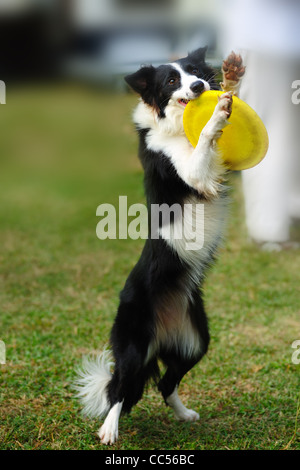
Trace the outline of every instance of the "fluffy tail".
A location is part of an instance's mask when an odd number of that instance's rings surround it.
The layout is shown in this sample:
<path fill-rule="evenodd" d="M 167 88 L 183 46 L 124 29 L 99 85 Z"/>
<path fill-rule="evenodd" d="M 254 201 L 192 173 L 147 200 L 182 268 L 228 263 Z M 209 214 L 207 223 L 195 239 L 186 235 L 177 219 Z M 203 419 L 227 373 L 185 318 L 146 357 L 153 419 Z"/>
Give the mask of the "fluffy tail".
<path fill-rule="evenodd" d="M 73 387 L 77 392 L 76 396 L 80 401 L 83 407 L 82 413 L 87 416 L 100 418 L 106 415 L 110 409 L 110 405 L 107 394 L 107 386 L 112 377 L 110 369 L 114 364 L 112 361 L 110 351 L 106 350 L 93 359 L 86 357 L 83 360 L 83 364 L 82 369 L 78 371 L 78 375 Z"/>

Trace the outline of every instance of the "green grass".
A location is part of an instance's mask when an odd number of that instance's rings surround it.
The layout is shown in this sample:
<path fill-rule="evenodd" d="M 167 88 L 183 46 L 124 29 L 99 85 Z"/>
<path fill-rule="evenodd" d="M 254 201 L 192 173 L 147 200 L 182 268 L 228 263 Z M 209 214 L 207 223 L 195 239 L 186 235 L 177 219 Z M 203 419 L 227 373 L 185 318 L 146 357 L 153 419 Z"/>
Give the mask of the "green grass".
<path fill-rule="evenodd" d="M 0 449 L 103 449 L 95 434 L 100 423 L 82 418 L 78 402 L 74 399 L 70 385 L 83 355 L 103 348 L 107 342 L 118 301 L 118 294 L 131 268 L 137 260 L 143 244 L 141 240 L 98 240 L 95 233 L 97 221 L 96 207 L 104 202 L 117 204 L 119 195 L 127 195 L 129 204 L 144 201 L 142 184 L 143 176 L 137 158 L 137 141 L 131 122 L 131 114 L 136 98 L 131 95 L 115 96 L 74 86 L 12 89 L 0 113 L 0 182 L 0 339 L 6 343 L 7 364 L 0 366 Z M 205 284 L 205 295 L 212 339 L 208 355 L 183 380 L 180 393 L 184 403 L 200 412 L 200 421 L 192 424 L 176 422 L 154 387 L 149 386 L 142 399 L 129 416 L 121 417 L 120 438 L 114 449 L 300 449 L 298 421 L 300 365 L 292 364 L 292 341 L 300 339 L 299 306 L 299 252 L 265 253 L 248 243 L 244 223 L 242 195 L 239 174 L 231 177 L 233 200 L 227 238 L 217 263 L 210 273 Z"/>

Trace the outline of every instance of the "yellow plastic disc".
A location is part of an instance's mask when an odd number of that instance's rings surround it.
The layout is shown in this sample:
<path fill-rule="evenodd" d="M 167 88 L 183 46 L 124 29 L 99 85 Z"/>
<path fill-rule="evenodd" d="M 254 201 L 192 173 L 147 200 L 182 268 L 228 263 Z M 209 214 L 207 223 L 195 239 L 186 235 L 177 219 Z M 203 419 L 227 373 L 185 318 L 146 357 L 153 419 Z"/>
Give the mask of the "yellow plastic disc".
<path fill-rule="evenodd" d="M 227 167 L 232 170 L 242 170 L 250 168 L 258 164 L 265 157 L 269 143 L 267 131 L 261 119 L 251 107 L 240 99 L 233 95 L 232 113 L 228 121 L 230 124 L 223 129 L 223 133 L 217 141 L 221 156 Z M 184 129 L 187 137 L 193 146 L 196 147 L 202 130 L 211 117 L 218 102 L 218 96 L 224 93 L 222 91 L 210 90 L 201 94 L 199 98 L 190 101 L 186 106 L 183 117 Z"/>

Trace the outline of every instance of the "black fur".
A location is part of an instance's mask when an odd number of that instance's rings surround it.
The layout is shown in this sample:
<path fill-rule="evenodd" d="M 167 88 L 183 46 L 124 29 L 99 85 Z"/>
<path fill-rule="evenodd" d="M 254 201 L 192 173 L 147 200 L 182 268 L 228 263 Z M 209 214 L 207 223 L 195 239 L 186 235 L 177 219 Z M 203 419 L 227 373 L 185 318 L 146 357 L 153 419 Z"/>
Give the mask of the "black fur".
<path fill-rule="evenodd" d="M 162 65 L 156 68 L 152 66 L 147 66 L 143 67 L 135 73 L 125 77 L 125 80 L 132 89 L 141 95 L 142 99 L 148 104 L 156 109 L 160 117 L 165 117 L 164 111 L 173 92 L 180 87 L 180 73 L 170 65 Z M 186 58 L 174 61 L 180 64 L 184 71 L 194 75 L 199 78 L 205 79 L 210 85 L 211 89 L 220 89 L 215 81 L 215 73 L 213 69 L 207 65 L 204 59 L 207 48 L 201 48 L 189 54 Z M 174 83 L 170 83 L 170 80 L 174 80 Z"/>
<path fill-rule="evenodd" d="M 158 387 L 165 399 L 172 393 L 183 377 L 202 357 L 207 351 L 209 340 L 208 324 L 201 293 L 201 285 L 192 285 L 188 300 L 188 311 L 193 326 L 201 339 L 201 352 L 187 358 L 178 348 L 166 348 L 162 345 L 156 355 L 145 366 L 145 361 L 149 345 L 155 334 L 155 329 L 158 319 L 158 307 L 165 297 L 170 298 L 179 294 L 186 295 L 185 288 L 189 273 L 189 268 L 168 245 L 163 239 L 152 239 L 148 237 L 140 258 L 130 274 L 120 295 L 120 303 L 111 334 L 111 344 L 115 360 L 115 368 L 112 379 L 108 386 L 108 395 L 111 406 L 124 399 L 122 411 L 129 412 L 134 404 L 141 398 L 146 383 L 152 376 L 158 383 Z M 182 204 L 188 196 L 193 195 L 201 200 L 201 196 L 178 176 L 170 160 L 166 156 L 154 152 L 148 149 L 145 140 L 148 130 L 139 130 L 140 147 L 139 154 L 145 173 L 145 188 L 149 217 L 151 217 L 151 204 Z M 139 93 L 144 101 L 156 109 L 160 118 L 164 119 L 164 110 L 175 87 L 180 85 L 177 82 L 179 73 L 167 64 L 159 67 L 144 67 L 136 73 L 126 77 L 126 81 L 135 91 Z M 204 61 L 206 49 L 200 49 L 178 61 L 184 70 L 208 81 L 213 89 L 218 88 L 214 80 L 214 72 Z M 157 361 L 159 357 L 167 366 L 166 374 L 158 382 L 159 372 Z M 171 85 L 169 79 L 174 79 L 175 83 Z"/>

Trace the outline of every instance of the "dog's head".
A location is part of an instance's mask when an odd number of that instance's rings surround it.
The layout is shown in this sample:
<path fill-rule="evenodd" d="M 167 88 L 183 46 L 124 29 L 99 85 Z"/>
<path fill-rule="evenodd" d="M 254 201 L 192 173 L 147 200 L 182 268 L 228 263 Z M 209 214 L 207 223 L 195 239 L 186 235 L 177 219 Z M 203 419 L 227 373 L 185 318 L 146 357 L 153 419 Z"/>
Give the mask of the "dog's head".
<path fill-rule="evenodd" d="M 214 80 L 215 72 L 205 63 L 205 56 L 207 47 L 198 49 L 187 56 L 174 62 L 156 67 L 150 66 L 145 66 L 136 72 L 125 77 L 125 79 L 132 89 L 138 93 L 146 104 L 150 105 L 156 111 L 159 118 L 165 118 L 168 108 L 174 107 L 183 111 L 188 102 L 200 96 L 203 91 L 211 89 L 219 89 Z"/>

